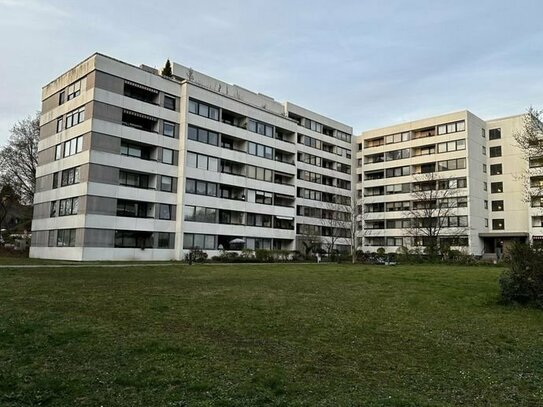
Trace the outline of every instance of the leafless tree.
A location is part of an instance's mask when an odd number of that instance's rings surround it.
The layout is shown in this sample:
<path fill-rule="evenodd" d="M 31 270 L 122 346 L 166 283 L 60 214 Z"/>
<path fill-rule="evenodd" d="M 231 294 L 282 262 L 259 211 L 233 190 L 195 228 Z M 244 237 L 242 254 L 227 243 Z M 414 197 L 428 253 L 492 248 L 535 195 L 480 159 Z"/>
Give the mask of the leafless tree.
<path fill-rule="evenodd" d="M 523 119 L 523 124 L 521 129 L 514 133 L 514 138 L 528 163 L 530 168 L 523 172 L 520 181 L 524 183 L 525 187 L 525 200 L 530 203 L 535 196 L 539 197 L 543 196 L 543 110 L 537 110 L 532 107 L 530 107 Z"/>
<path fill-rule="evenodd" d="M 39 120 L 39 112 L 33 117 L 28 117 L 20 121 L 13 126 L 11 133 L 6 145 L 0 148 L 0 176 L 5 184 L 9 185 L 20 198 L 22 203 L 27 204 L 32 204 L 36 181 L 37 151 L 40 131 Z"/>
<path fill-rule="evenodd" d="M 459 220 L 457 216 L 458 198 L 457 188 L 451 188 L 450 182 L 454 181 L 447 178 L 441 178 L 434 172 L 422 174 L 415 177 L 411 194 L 411 205 L 409 210 L 410 226 L 407 230 L 410 236 L 419 244 L 424 245 L 429 256 L 435 257 L 446 248 L 442 240 L 446 238 L 453 242 L 458 241 L 468 230 L 467 225 Z"/>
<path fill-rule="evenodd" d="M 322 210 L 322 217 L 320 223 L 322 231 L 326 230 L 324 245 L 326 247 L 328 255 L 334 255 L 339 243 L 344 243 L 349 245 L 352 253 L 353 245 L 352 236 L 356 234 L 356 222 L 354 222 L 354 231 L 353 228 L 353 220 L 356 221 L 356 217 L 357 209 L 355 203 L 348 197 L 336 195 L 332 202 L 326 202 Z M 356 238 L 354 244 L 356 246 Z"/>
<path fill-rule="evenodd" d="M 322 246 L 322 239 L 320 233 L 314 228 L 309 225 L 302 225 L 298 239 L 301 244 L 300 248 L 303 248 L 305 257 L 308 258 L 312 253 L 316 253 Z"/>

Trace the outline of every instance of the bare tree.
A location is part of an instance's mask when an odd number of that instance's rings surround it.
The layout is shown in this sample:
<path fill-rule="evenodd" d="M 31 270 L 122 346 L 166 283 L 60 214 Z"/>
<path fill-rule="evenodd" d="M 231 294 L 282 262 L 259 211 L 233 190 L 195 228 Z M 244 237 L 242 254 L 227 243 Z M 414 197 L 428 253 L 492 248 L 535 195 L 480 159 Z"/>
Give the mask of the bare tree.
<path fill-rule="evenodd" d="M 532 107 L 530 107 L 523 119 L 523 124 L 521 129 L 513 134 L 514 138 L 517 143 L 530 167 L 519 177 L 526 187 L 525 194 L 525 200 L 530 203 L 533 197 L 539 196 L 543 196 L 543 110 L 537 110 Z"/>
<path fill-rule="evenodd" d="M 409 210 L 410 226 L 407 230 L 416 243 L 425 246 L 427 254 L 434 258 L 445 250 L 445 239 L 452 243 L 457 242 L 467 231 L 467 220 L 462 220 L 457 214 L 458 205 L 463 205 L 463 199 L 458 197 L 457 189 L 449 183 L 458 181 L 440 177 L 434 172 L 424 174 L 415 177 L 411 194 L 411 205 Z"/>
<path fill-rule="evenodd" d="M 39 120 L 39 111 L 33 118 L 29 116 L 14 125 L 6 145 L 0 148 L 0 175 L 3 179 L 3 183 L 9 185 L 20 198 L 22 203 L 27 204 L 32 204 L 36 181 L 37 151 L 40 131 Z"/>
<path fill-rule="evenodd" d="M 356 222 L 354 222 L 354 226 L 355 230 L 353 231 L 353 220 L 356 221 L 356 213 L 357 209 L 355 204 L 350 198 L 339 195 L 335 195 L 332 203 L 327 201 L 322 209 L 322 216 L 320 224 L 323 234 L 326 238 L 324 244 L 327 249 L 328 256 L 334 254 L 338 243 L 342 242 L 349 245 L 352 251 L 353 246 L 352 237 L 353 233 L 356 235 Z M 326 229 L 326 235 L 324 232 Z"/>
<path fill-rule="evenodd" d="M 320 234 L 312 225 L 302 224 L 298 238 L 304 251 L 304 255 L 307 259 L 312 253 L 316 253 L 321 247 L 322 243 L 322 239 Z"/>

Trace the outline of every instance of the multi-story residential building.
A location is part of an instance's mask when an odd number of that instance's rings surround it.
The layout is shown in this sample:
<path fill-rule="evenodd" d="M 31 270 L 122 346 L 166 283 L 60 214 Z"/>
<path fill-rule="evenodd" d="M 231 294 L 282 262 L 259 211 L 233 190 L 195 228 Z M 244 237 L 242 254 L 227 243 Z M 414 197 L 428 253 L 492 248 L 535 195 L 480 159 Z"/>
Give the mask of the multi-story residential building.
<path fill-rule="evenodd" d="M 215 79 L 174 62 L 172 78 L 161 76 L 157 70 L 145 66 L 137 67 L 97 53 L 43 87 L 40 138 L 30 257 L 79 260 L 182 259 L 189 249 L 198 247 L 213 255 L 220 250 L 259 249 L 301 249 L 306 235 L 338 249 L 349 247 L 349 217 L 345 207 L 350 204 L 352 187 L 351 127 L 288 102 L 280 103 L 269 97 Z"/>
<path fill-rule="evenodd" d="M 532 213 L 525 198 L 527 162 L 514 140 L 514 133 L 522 128 L 523 115 L 485 121 L 467 111 L 463 111 L 364 132 L 357 139 L 357 173 L 356 187 L 361 213 L 359 224 L 359 248 L 368 251 L 376 251 L 380 246 L 389 252 L 395 252 L 401 247 L 426 247 L 429 233 L 443 244 L 478 255 L 495 253 L 497 248 L 504 249 L 512 242 L 541 235 L 541 218 Z M 435 224 L 425 217 L 430 214 L 434 216 L 440 230 L 431 232 L 429 226 Z M 539 178 L 532 178 L 532 183 L 538 182 Z"/>

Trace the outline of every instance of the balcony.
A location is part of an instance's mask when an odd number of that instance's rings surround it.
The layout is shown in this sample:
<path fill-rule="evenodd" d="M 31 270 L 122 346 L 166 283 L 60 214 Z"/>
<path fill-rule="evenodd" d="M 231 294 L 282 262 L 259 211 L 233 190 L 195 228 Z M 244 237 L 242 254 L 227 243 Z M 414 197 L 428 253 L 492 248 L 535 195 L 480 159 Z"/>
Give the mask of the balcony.
<path fill-rule="evenodd" d="M 222 109 L 222 122 L 239 128 L 247 129 L 247 117 L 243 116 L 239 114 L 228 110 Z"/>
<path fill-rule="evenodd" d="M 276 127 L 275 128 L 275 139 L 283 141 L 289 143 L 295 143 L 296 140 L 294 132 Z"/>
<path fill-rule="evenodd" d="M 284 195 L 276 193 L 275 193 L 273 198 L 273 202 L 275 206 L 288 207 L 294 207 L 295 202 L 295 198 L 294 196 Z"/>
<path fill-rule="evenodd" d="M 141 101 L 155 105 L 159 105 L 158 104 L 159 91 L 134 82 L 125 81 L 124 86 L 124 96 Z"/>
<path fill-rule="evenodd" d="M 149 132 L 157 133 L 158 123 L 158 119 L 156 118 L 139 113 L 133 111 L 123 110 L 122 117 L 122 124 L 126 126 L 132 127 L 137 129 Z"/>
<path fill-rule="evenodd" d="M 243 188 L 227 185 L 222 185 L 222 183 L 219 187 L 219 195 L 221 198 L 241 201 L 245 201 L 246 200 L 246 196 L 245 189 Z"/>
<path fill-rule="evenodd" d="M 278 184 L 294 186 L 294 175 L 292 174 L 283 173 L 275 170 L 274 175 L 274 183 Z"/>
<path fill-rule="evenodd" d="M 422 138 L 436 136 L 435 127 L 430 127 L 428 128 L 422 129 L 414 131 L 413 134 L 412 139 L 417 139 Z"/>
<path fill-rule="evenodd" d="M 245 223 L 245 213 L 236 211 L 226 210 L 219 210 L 219 224 L 238 225 L 244 225 Z"/>
<path fill-rule="evenodd" d="M 290 153 L 275 149 L 275 159 L 276 161 L 288 164 L 293 165 L 295 164 L 294 157 L 295 157 L 293 153 Z"/>
<path fill-rule="evenodd" d="M 240 163 L 227 160 L 221 159 L 220 168 L 220 172 L 222 173 L 240 176 L 245 176 L 245 174 L 244 165 Z"/>
<path fill-rule="evenodd" d="M 242 152 L 246 152 L 247 151 L 247 147 L 246 146 L 247 142 L 244 140 L 233 137 L 226 135 L 222 134 L 224 135 L 221 135 L 221 147 L 230 150 Z"/>

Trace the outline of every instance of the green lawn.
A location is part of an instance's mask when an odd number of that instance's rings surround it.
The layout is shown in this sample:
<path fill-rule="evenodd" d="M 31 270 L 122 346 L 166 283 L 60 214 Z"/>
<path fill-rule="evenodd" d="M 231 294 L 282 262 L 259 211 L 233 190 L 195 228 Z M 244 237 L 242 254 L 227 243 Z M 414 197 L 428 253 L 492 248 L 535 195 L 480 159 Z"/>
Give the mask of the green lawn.
<path fill-rule="evenodd" d="M 0 269 L 0 406 L 48 405 L 53 406 L 488 406 L 543 406 L 543 311 L 497 304 L 499 267 L 282 265 L 219 265 L 158 267 L 51 269 Z"/>

